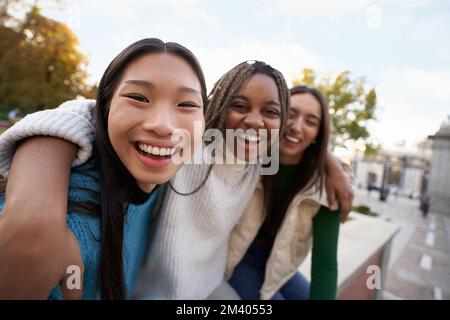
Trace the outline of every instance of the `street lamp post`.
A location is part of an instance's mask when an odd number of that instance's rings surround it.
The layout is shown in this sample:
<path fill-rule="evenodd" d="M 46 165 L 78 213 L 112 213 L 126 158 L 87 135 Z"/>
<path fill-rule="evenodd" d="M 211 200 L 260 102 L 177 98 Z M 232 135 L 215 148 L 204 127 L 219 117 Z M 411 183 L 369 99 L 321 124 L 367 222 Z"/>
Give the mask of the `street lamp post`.
<path fill-rule="evenodd" d="M 382 182 L 380 190 L 380 198 L 379 196 L 380 201 L 386 201 L 389 192 L 388 183 L 389 174 L 391 166 L 391 162 L 389 160 L 385 162 L 383 166 L 383 175 Z"/>

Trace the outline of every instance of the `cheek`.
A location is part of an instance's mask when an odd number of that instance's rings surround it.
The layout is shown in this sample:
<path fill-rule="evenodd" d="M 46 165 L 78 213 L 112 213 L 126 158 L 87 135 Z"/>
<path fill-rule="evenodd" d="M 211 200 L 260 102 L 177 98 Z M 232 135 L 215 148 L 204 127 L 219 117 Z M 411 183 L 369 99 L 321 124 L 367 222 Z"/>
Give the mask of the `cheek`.
<path fill-rule="evenodd" d="M 117 142 L 121 140 L 119 139 L 126 138 L 127 132 L 137 125 L 140 115 L 134 110 L 125 106 L 111 106 L 110 111 L 108 117 L 108 134 L 111 142 L 115 148 L 118 147 Z"/>
<path fill-rule="evenodd" d="M 240 114 L 232 110 L 229 110 L 225 122 L 225 128 L 228 129 L 234 129 L 240 121 L 242 117 Z"/>
<path fill-rule="evenodd" d="M 267 125 L 267 129 L 271 130 L 272 129 L 280 129 L 281 125 L 281 119 L 270 119 L 266 121 Z"/>
<path fill-rule="evenodd" d="M 205 121 L 203 115 L 204 114 L 202 114 L 192 119 L 191 119 L 187 121 L 183 121 L 184 123 L 183 129 L 188 130 L 191 138 L 191 146 L 193 146 L 197 144 L 195 143 L 200 143 L 202 142 L 202 138 L 205 130 Z"/>
<path fill-rule="evenodd" d="M 318 135 L 318 133 L 319 129 L 317 127 L 311 128 L 312 127 L 307 127 L 303 129 L 306 137 L 308 141 L 313 142 L 311 141 L 315 140 Z"/>
<path fill-rule="evenodd" d="M 205 128 L 205 121 L 203 113 L 203 110 L 199 110 L 198 112 L 187 114 L 182 113 L 176 114 L 176 118 L 172 118 L 175 120 L 174 125 L 176 128 L 182 130 L 183 134 L 182 133 L 184 143 L 190 144 L 192 153 L 198 145 L 202 143 L 202 140 Z M 178 134 L 177 130 L 172 133 Z"/>

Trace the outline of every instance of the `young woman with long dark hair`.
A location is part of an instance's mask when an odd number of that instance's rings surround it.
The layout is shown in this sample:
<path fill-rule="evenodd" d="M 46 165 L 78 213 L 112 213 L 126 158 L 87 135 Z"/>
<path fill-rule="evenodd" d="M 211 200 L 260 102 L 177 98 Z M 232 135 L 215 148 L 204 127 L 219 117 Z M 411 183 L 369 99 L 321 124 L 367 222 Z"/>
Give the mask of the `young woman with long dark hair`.
<path fill-rule="evenodd" d="M 29 238 L 21 236 L 27 224 L 17 220 L 23 217 L 16 200 L 21 197 L 17 190 L 35 188 L 27 201 L 34 206 L 42 204 L 42 198 L 49 198 L 47 180 L 36 181 L 36 176 L 23 177 L 24 173 L 13 166 L 9 175 L 12 185 L 3 180 L 7 192 L 1 195 L 0 238 L 2 255 L 0 296 L 6 298 L 99 299 L 124 299 L 132 293 L 148 244 L 152 214 L 160 184 L 167 182 L 182 165 L 172 162 L 173 155 L 185 152 L 185 147 L 171 141 L 171 137 L 180 128 L 194 135 L 194 121 L 204 125 L 204 106 L 206 102 L 206 88 L 203 73 L 195 56 L 186 48 L 176 43 L 165 43 L 158 39 L 145 39 L 128 46 L 109 64 L 99 84 L 97 100 L 91 109 L 92 101 L 79 101 L 79 113 L 61 113 L 57 121 L 47 124 L 82 140 L 89 140 L 88 148 L 79 154 L 79 161 L 85 163 L 71 170 L 69 183 L 65 190 L 67 221 L 63 226 L 55 215 L 53 222 L 66 233 L 57 246 L 58 250 L 35 257 L 41 269 L 51 270 L 44 275 L 31 268 L 25 276 L 33 279 L 32 288 L 21 279 L 20 274 L 15 277 L 3 271 L 18 260 L 28 258 L 35 253 L 26 250 L 20 251 L 10 243 L 21 243 L 25 249 Z M 95 135 L 93 144 L 89 135 L 80 134 L 75 128 L 87 128 Z M 40 229 L 41 233 L 52 239 L 51 229 Z M 41 168 L 30 161 L 24 170 Z M 75 277 L 78 271 L 83 280 L 78 287 Z M 51 196 L 46 205 L 38 210 L 51 206 Z"/>

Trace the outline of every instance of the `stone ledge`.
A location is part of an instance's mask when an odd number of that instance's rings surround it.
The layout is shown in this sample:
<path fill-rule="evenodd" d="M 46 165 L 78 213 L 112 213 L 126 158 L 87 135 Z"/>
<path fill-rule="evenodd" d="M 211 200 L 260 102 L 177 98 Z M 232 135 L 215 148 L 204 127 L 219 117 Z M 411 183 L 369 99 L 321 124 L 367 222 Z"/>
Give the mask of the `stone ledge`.
<path fill-rule="evenodd" d="M 343 298 L 366 299 L 370 296 L 369 292 L 364 292 L 360 290 L 372 291 L 372 298 L 380 294 L 366 288 L 366 280 L 371 275 L 366 273 L 367 266 L 374 264 L 380 267 L 382 275 L 382 285 L 386 277 L 386 273 L 389 256 L 390 245 L 395 235 L 399 232 L 400 228 L 397 224 L 361 214 L 352 212 L 349 216 L 353 219 L 341 225 L 340 229 L 338 251 L 338 298 Z M 300 272 L 310 281 L 311 257 L 311 251 L 305 261 L 299 269 Z M 352 292 L 351 297 L 347 292 Z"/>

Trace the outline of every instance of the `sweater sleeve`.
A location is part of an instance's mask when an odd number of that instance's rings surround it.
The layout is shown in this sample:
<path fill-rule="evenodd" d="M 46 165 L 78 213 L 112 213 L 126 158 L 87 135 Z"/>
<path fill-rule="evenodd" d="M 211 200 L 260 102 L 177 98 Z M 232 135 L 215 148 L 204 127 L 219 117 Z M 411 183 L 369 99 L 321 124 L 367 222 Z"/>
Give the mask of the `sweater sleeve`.
<path fill-rule="evenodd" d="M 0 175 L 7 177 L 12 159 L 19 142 L 24 139 L 29 137 L 41 135 L 57 137 L 72 142 L 80 147 L 74 160 L 73 166 L 77 166 L 86 162 L 92 154 L 92 147 L 95 134 L 95 130 L 93 114 L 93 110 L 95 106 L 95 100 L 72 100 L 64 103 L 55 109 L 45 110 L 29 114 L 0 135 Z"/>
<path fill-rule="evenodd" d="M 315 300 L 336 300 L 338 267 L 337 264 L 337 252 L 339 229 L 339 222 L 340 216 L 338 211 L 331 212 L 327 207 L 322 206 L 313 221 L 313 242 L 312 255 L 311 274 L 310 299 Z"/>

